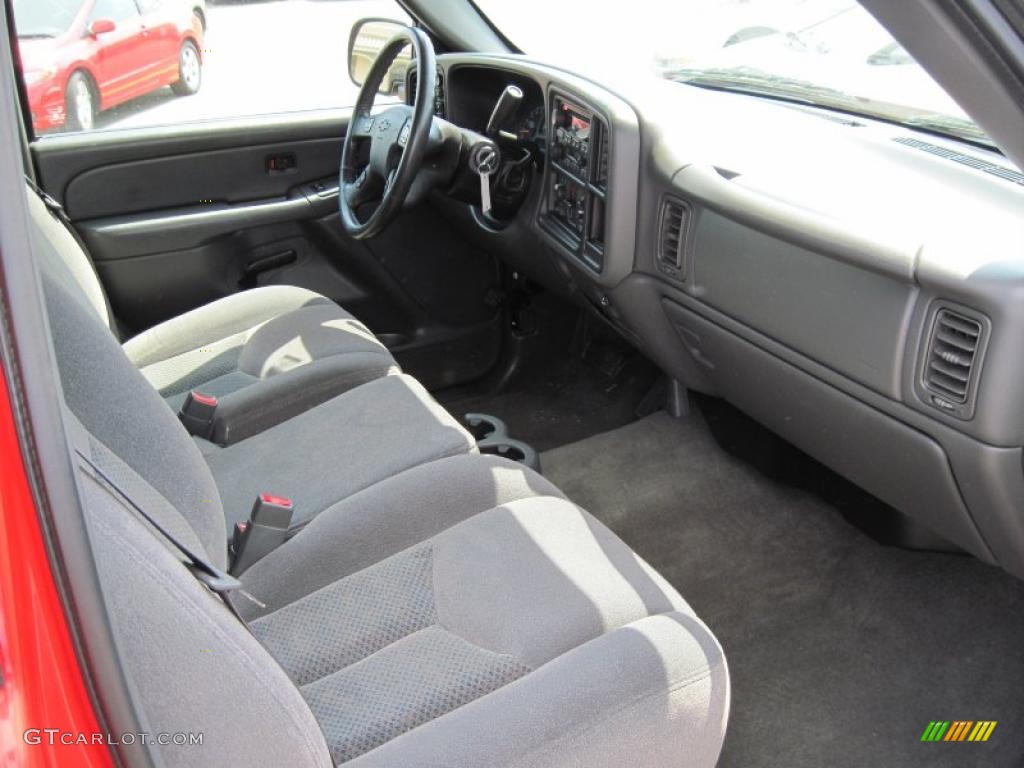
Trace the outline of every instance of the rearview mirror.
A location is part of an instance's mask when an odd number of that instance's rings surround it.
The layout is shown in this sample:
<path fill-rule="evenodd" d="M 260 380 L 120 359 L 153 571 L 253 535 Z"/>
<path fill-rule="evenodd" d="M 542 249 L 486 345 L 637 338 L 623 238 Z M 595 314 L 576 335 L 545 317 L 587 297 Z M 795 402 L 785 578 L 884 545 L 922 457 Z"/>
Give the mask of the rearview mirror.
<path fill-rule="evenodd" d="M 352 29 L 348 49 L 349 73 L 351 80 L 357 85 L 361 87 L 379 53 L 390 40 L 406 26 L 399 22 L 386 19 L 369 18 L 360 20 Z M 383 79 L 379 89 L 379 93 L 391 95 L 399 94 L 404 86 L 406 68 L 412 60 L 412 49 L 407 46 L 398 55 Z"/>
<path fill-rule="evenodd" d="M 97 19 L 90 24 L 88 28 L 88 34 L 94 37 L 103 34 L 113 32 L 116 27 L 115 23 L 109 19 Z"/>

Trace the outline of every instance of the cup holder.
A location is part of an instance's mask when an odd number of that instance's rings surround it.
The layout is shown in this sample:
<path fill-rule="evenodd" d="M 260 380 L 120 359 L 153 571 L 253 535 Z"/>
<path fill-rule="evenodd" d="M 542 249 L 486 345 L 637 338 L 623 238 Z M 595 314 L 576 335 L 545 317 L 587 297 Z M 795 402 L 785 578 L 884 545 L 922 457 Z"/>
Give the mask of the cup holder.
<path fill-rule="evenodd" d="M 483 440 L 478 442 L 478 448 L 481 454 L 496 455 L 522 464 L 540 473 L 540 461 L 538 452 L 526 443 L 503 436 L 499 436 Z"/>
<path fill-rule="evenodd" d="M 507 427 L 504 421 L 494 416 L 478 413 L 467 413 L 463 419 L 467 429 L 478 443 L 485 440 L 506 437 L 508 433 Z"/>
<path fill-rule="evenodd" d="M 540 473 L 540 462 L 538 452 L 526 443 L 509 437 L 507 425 L 502 419 L 488 414 L 476 413 L 466 413 L 463 418 L 463 422 L 476 441 L 479 453 L 493 455 L 523 464 Z"/>

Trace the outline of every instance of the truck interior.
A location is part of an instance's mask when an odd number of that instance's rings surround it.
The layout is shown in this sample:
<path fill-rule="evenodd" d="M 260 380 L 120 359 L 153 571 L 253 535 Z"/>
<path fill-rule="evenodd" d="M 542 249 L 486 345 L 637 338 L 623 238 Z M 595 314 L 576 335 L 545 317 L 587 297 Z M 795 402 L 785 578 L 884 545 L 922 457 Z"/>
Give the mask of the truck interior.
<path fill-rule="evenodd" d="M 911 55 L 969 116 L 974 134 L 956 133 L 951 119 L 900 119 L 796 95 L 681 67 L 672 78 L 602 78 L 519 48 L 494 3 L 403 1 L 409 24 L 373 18 L 340 33 L 359 92 L 351 107 L 174 124 L 35 135 L 10 2 L 0 41 L 2 343 L 6 381 L 55 581 L 91 703 L 103 733 L 203 733 L 202 744 L 119 743 L 108 748 L 112 764 L 137 766 L 1016 766 L 1024 759 L 1024 356 L 1024 13 L 1009 0 L 863 0 L 861 9 L 900 42 L 884 56 Z M 924 738 L 946 720 L 965 738 Z M 588 46 L 583 21 L 564 45 Z"/>

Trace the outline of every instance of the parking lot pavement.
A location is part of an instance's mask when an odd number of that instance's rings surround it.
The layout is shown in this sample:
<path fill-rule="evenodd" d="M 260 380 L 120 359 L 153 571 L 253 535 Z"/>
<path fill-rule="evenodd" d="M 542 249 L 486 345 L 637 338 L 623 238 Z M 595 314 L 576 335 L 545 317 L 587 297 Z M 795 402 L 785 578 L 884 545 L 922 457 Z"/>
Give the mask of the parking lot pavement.
<path fill-rule="evenodd" d="M 133 127 L 190 122 L 227 117 L 352 106 L 359 90 L 349 79 L 346 59 L 349 34 L 354 23 L 364 17 L 408 18 L 392 0 L 278 0 L 270 2 L 207 6 L 209 24 L 204 46 L 203 84 L 195 96 L 178 97 L 167 87 L 101 114 L 97 127 Z"/>

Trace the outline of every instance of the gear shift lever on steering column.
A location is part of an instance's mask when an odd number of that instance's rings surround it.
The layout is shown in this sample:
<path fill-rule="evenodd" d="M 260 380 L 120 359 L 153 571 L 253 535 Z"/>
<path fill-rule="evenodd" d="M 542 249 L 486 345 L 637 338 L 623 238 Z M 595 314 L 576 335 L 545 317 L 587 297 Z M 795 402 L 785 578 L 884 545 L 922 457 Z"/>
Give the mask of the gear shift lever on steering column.
<path fill-rule="evenodd" d="M 523 99 L 523 92 L 519 87 L 512 85 L 507 85 L 499 97 L 488 121 L 485 133 L 490 136 L 495 136 L 513 141 L 518 138 L 513 134 L 500 129 L 514 115 Z"/>

